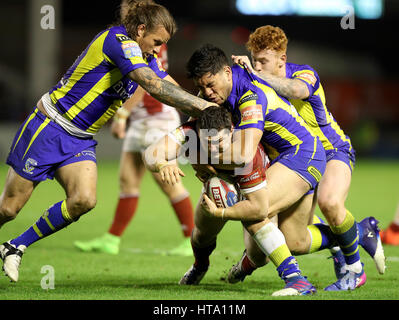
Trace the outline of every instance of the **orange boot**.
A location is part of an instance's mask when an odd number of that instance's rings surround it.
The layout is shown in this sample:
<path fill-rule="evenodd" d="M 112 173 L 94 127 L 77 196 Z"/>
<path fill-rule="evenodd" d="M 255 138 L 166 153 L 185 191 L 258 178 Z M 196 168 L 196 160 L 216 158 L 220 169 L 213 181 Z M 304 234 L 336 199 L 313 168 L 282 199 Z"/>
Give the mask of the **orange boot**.
<path fill-rule="evenodd" d="M 399 245 L 399 225 L 396 224 L 392 222 L 386 230 L 382 230 L 380 233 L 380 235 L 382 243 L 390 245 Z"/>

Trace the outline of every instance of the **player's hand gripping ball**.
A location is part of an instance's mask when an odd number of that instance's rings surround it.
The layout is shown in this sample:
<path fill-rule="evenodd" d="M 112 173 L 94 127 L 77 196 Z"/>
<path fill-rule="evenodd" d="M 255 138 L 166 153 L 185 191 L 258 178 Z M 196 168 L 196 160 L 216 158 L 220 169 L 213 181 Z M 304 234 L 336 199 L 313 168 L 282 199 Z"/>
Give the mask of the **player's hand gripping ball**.
<path fill-rule="evenodd" d="M 207 180 L 204 184 L 205 191 L 209 198 L 215 203 L 218 208 L 224 208 L 232 206 L 239 201 L 239 196 L 237 190 L 234 185 L 215 176 Z"/>

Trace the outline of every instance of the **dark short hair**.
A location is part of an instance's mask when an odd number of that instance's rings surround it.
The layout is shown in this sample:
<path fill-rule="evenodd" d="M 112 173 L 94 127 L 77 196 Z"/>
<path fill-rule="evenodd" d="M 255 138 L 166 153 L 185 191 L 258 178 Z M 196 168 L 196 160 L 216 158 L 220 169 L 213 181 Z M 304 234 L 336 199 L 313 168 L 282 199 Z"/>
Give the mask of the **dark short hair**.
<path fill-rule="evenodd" d="M 216 74 L 223 69 L 224 66 L 228 66 L 229 62 L 226 55 L 223 50 L 211 44 L 205 44 L 195 51 L 190 58 L 186 66 L 187 74 L 188 78 L 199 78 L 208 73 L 209 71 L 212 75 Z"/>
<path fill-rule="evenodd" d="M 200 116 L 198 119 L 198 128 L 201 129 L 209 129 L 207 130 L 215 129 L 219 131 L 223 129 L 231 129 L 232 123 L 232 119 L 231 114 L 225 107 L 221 106 L 210 106 L 202 111 Z"/>

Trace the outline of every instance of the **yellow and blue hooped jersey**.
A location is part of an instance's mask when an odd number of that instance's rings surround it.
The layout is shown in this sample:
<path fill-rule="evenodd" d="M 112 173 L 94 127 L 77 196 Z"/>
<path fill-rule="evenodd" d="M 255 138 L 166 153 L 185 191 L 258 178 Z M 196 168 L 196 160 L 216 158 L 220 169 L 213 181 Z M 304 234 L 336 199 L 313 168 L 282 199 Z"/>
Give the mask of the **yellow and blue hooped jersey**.
<path fill-rule="evenodd" d="M 233 65 L 232 70 L 233 84 L 231 93 L 226 102 L 232 113 L 235 129 L 257 128 L 263 131 L 262 142 L 270 159 L 273 160 L 279 156 L 282 152 L 297 152 L 300 150 L 309 153 L 310 157 L 314 156 L 317 149 L 318 139 L 312 132 L 306 123 L 287 99 L 277 94 L 275 90 L 266 82 L 253 74 L 248 73 L 244 68 L 238 65 Z"/>
<path fill-rule="evenodd" d="M 95 133 L 113 116 L 122 103 L 134 93 L 138 85 L 127 76 L 129 72 L 142 67 L 150 67 L 159 77 L 164 78 L 167 74 L 161 67 L 154 55 L 144 58 L 138 43 L 130 39 L 123 25 L 109 28 L 99 33 L 76 60 L 56 86 L 49 91 L 51 100 L 60 114 L 76 126 L 86 132 Z"/>
<path fill-rule="evenodd" d="M 318 75 L 314 69 L 307 65 L 301 65 L 290 63 L 286 63 L 286 77 L 288 78 L 301 80 L 307 85 L 309 92 L 309 97 L 303 100 L 295 99 L 291 99 L 289 100 L 310 127 L 314 134 L 318 136 L 322 143 L 325 151 L 343 149 L 352 152 L 353 150 L 350 139 L 340 127 L 329 110 L 327 108 L 325 94 Z"/>

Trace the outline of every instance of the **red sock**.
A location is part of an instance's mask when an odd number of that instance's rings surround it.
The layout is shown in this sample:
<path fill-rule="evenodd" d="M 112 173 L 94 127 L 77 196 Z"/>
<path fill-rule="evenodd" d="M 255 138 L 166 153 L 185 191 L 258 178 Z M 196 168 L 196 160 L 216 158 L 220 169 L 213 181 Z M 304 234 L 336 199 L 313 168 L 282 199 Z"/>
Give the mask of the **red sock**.
<path fill-rule="evenodd" d="M 112 224 L 108 232 L 116 236 L 121 236 L 131 220 L 135 214 L 138 203 L 138 195 L 129 195 L 127 196 L 120 196 L 117 206 Z"/>
<path fill-rule="evenodd" d="M 193 252 L 195 259 L 194 265 L 197 269 L 202 270 L 207 270 L 210 263 L 209 258 L 209 257 L 213 251 L 216 247 L 216 242 L 206 247 L 202 248 L 195 247 L 191 241 Z"/>
<path fill-rule="evenodd" d="M 187 195 L 182 199 L 180 198 L 172 201 L 171 203 L 177 217 L 180 223 L 183 233 L 185 237 L 190 237 L 193 229 L 194 227 L 193 209 L 191 201 L 189 195 Z"/>
<path fill-rule="evenodd" d="M 246 254 L 242 262 L 242 269 L 246 274 L 250 275 L 256 268 L 256 266 L 250 260 Z"/>

